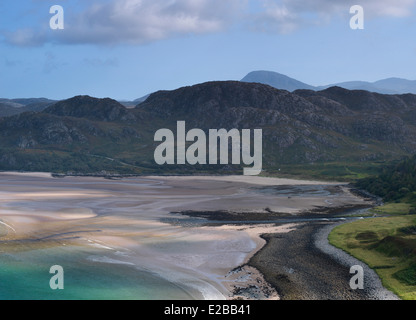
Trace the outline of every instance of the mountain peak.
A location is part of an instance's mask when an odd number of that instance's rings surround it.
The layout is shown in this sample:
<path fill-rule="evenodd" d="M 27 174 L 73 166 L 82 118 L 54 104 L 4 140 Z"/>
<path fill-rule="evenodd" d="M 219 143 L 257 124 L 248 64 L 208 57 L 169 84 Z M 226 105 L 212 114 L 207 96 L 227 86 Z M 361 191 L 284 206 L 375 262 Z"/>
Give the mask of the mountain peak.
<path fill-rule="evenodd" d="M 260 83 L 269 85 L 278 89 L 290 91 L 292 92 L 299 89 L 315 89 L 314 87 L 302 82 L 279 73 L 275 72 L 260 70 L 262 71 L 255 71 L 251 72 L 245 77 L 240 81 L 245 82 L 249 82 Z"/>
<path fill-rule="evenodd" d="M 58 102 L 44 110 L 43 112 L 60 116 L 64 116 L 78 118 L 85 118 L 91 120 L 95 120 L 108 122 L 113 121 L 120 121 L 133 120 L 134 116 L 122 105 L 118 102 L 109 98 L 99 99 L 84 95 L 82 96 L 76 96 L 72 98 Z"/>
<path fill-rule="evenodd" d="M 196 116 L 198 114 L 202 117 L 206 114 L 216 115 L 215 119 L 225 113 L 237 108 L 241 110 L 253 108 L 268 109 L 276 105 L 276 101 L 284 101 L 292 96 L 286 91 L 277 89 L 268 85 L 257 83 L 250 83 L 235 81 L 213 81 L 192 86 L 184 87 L 171 91 L 159 91 L 150 95 L 148 99 L 136 107 L 141 109 L 167 118 L 173 115 L 181 115 L 185 116 L 191 114 Z"/>

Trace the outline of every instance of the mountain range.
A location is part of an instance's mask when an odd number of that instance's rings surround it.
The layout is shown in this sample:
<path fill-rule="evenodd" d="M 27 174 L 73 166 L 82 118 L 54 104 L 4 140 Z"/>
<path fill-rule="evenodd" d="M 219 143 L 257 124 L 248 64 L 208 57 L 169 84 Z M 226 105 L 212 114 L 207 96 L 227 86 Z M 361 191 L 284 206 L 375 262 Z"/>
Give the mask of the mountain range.
<path fill-rule="evenodd" d="M 15 115 L 21 113 L 31 111 L 41 111 L 47 107 L 47 106 L 51 105 L 57 101 L 41 98 L 34 98 L 32 99 L 0 99 L 0 117 Z"/>
<path fill-rule="evenodd" d="M 292 92 L 302 89 L 321 91 L 328 88 L 336 86 L 350 90 L 363 90 L 377 93 L 388 94 L 400 94 L 411 93 L 416 94 L 416 81 L 397 78 L 391 78 L 378 81 L 372 83 L 363 81 L 353 81 L 333 84 L 322 86 L 313 86 L 279 73 L 270 71 L 253 71 L 246 75 L 240 82 L 259 83 L 268 85 L 277 89 L 286 90 Z M 38 112 L 58 101 L 44 98 L 8 99 L 4 99 L 0 98 L 0 117 L 10 116 L 25 112 L 32 111 Z M 149 94 L 131 101 L 125 100 L 118 100 L 119 103 L 128 108 L 133 108 L 147 99 L 151 95 Z"/>
<path fill-rule="evenodd" d="M 346 82 L 331 84 L 323 86 L 313 86 L 276 72 L 266 71 L 255 71 L 250 73 L 241 80 L 243 82 L 250 82 L 266 84 L 279 89 L 287 90 L 292 92 L 301 89 L 306 89 L 319 91 L 336 86 L 351 90 L 365 90 L 367 91 L 385 94 L 404 94 L 409 93 L 416 94 L 416 81 L 397 78 L 391 78 L 380 80 L 375 82 L 355 81 Z"/>
<path fill-rule="evenodd" d="M 62 173 L 93 173 L 106 172 L 127 174 L 214 173 L 236 173 L 240 166 L 158 166 L 153 159 L 155 149 L 159 143 L 154 142 L 154 133 L 163 127 L 176 132 L 177 121 L 186 121 L 187 130 L 198 127 L 206 132 L 210 129 L 263 129 L 263 170 L 272 172 L 286 165 L 306 165 L 314 163 L 369 163 L 394 159 L 416 153 L 416 94 L 389 95 L 360 90 L 349 90 L 339 87 L 333 87 L 319 91 L 308 89 L 301 89 L 291 92 L 260 83 L 232 81 L 220 81 L 204 83 L 171 91 L 159 91 L 152 94 L 144 101 L 130 108 L 110 98 L 100 99 L 88 96 L 79 96 L 50 104 L 41 111 L 31 111 L 0 118 L 0 170 L 44 171 Z"/>

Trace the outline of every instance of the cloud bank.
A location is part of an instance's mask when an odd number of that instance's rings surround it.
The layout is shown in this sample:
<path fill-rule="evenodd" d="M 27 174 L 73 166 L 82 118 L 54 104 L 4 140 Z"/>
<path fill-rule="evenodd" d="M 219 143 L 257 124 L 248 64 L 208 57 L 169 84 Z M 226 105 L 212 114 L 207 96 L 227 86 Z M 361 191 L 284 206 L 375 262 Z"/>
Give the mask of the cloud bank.
<path fill-rule="evenodd" d="M 378 17 L 388 17 L 403 18 L 411 15 L 416 2 L 415 0 L 316 0 L 310 1 L 300 0 L 261 0 L 263 9 L 255 18 L 254 29 L 259 31 L 268 32 L 280 33 L 284 34 L 293 32 L 301 28 L 313 25 L 325 24 L 332 19 L 336 17 L 345 16 L 349 15 L 349 9 L 354 5 L 360 5 L 364 8 L 366 18 L 370 19 Z"/>
<path fill-rule="evenodd" d="M 41 30 L 34 28 L 17 29 L 13 31 L 3 32 L 4 40 L 12 45 L 21 46 L 34 46 L 48 43 L 114 45 L 122 44 L 139 45 L 170 38 L 184 36 L 223 32 L 235 26 L 243 26 L 252 31 L 259 32 L 269 32 L 282 34 L 290 33 L 313 24 L 325 23 L 340 15 L 347 15 L 351 6 L 355 4 L 363 5 L 368 19 L 381 16 L 392 17 L 405 17 L 411 15 L 416 0 L 361 0 L 362 4 L 358 1 L 344 0 L 316 0 L 312 1 L 304 0 L 115 0 L 99 1 L 91 0 L 85 10 L 77 13 L 65 11 L 65 30 L 54 32 L 46 27 Z M 252 6 L 257 6 L 258 10 L 251 10 Z"/>
<path fill-rule="evenodd" d="M 141 44 L 182 35 L 193 35 L 217 32 L 225 30 L 245 5 L 246 1 L 236 0 L 178 0 L 174 1 L 164 0 L 120 0 L 102 4 L 96 3 L 75 19 L 74 23 L 68 22 L 68 33 L 63 36 L 64 41 L 70 43 L 92 43 L 115 44 L 119 43 L 136 44 Z"/>

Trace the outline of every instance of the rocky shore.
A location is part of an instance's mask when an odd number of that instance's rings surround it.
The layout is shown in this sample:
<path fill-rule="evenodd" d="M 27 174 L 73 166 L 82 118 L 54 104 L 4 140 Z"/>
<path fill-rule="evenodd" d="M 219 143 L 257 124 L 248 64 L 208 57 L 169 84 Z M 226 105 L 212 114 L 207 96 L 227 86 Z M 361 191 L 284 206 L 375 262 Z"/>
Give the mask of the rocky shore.
<path fill-rule="evenodd" d="M 261 250 L 249 261 L 249 265 L 259 270 L 265 278 L 277 291 L 282 300 L 364 300 L 397 299 L 397 297 L 383 288 L 377 275 L 362 263 L 328 244 L 327 237 L 329 230 L 334 227 L 336 223 L 326 222 L 308 222 L 300 225 L 290 233 L 277 235 L 273 234 L 266 234 L 262 236 L 267 242 L 266 246 Z M 349 285 L 351 277 L 350 268 L 355 265 L 360 265 L 364 266 L 365 282 L 364 290 L 352 290 Z"/>
<path fill-rule="evenodd" d="M 207 219 L 207 225 L 245 224 L 268 223 L 270 232 L 260 235 L 266 243 L 251 258 L 248 263 L 233 271 L 247 276 L 246 270 L 256 270 L 257 279 L 258 285 L 248 281 L 245 286 L 236 287 L 234 298 L 255 299 L 276 295 L 282 300 L 395 300 L 399 298 L 383 287 L 377 274 L 366 265 L 343 251 L 332 246 L 328 241 L 328 236 L 332 229 L 341 223 L 353 213 L 378 204 L 378 200 L 356 190 L 348 188 L 350 192 L 366 201 L 366 203 L 328 207 L 319 207 L 292 215 L 282 212 L 275 212 L 267 208 L 263 210 L 242 212 L 222 210 L 216 211 L 185 211 L 173 213 L 192 217 Z M 364 289 L 353 290 L 350 286 L 351 277 L 350 268 L 358 264 L 364 268 Z M 290 232 L 280 233 L 273 233 L 272 228 L 279 226 L 283 227 L 290 222 L 291 226 Z"/>
<path fill-rule="evenodd" d="M 328 236 L 334 227 L 335 227 L 343 223 L 337 223 L 328 225 L 320 229 L 319 232 L 314 235 L 314 243 L 317 248 L 339 263 L 349 268 L 354 265 L 358 265 L 362 267 L 364 271 L 364 290 L 367 300 L 398 300 L 399 298 L 392 292 L 384 288 L 379 277 L 378 276 L 375 271 L 370 268 L 364 263 L 341 250 L 329 244 L 328 240 Z"/>

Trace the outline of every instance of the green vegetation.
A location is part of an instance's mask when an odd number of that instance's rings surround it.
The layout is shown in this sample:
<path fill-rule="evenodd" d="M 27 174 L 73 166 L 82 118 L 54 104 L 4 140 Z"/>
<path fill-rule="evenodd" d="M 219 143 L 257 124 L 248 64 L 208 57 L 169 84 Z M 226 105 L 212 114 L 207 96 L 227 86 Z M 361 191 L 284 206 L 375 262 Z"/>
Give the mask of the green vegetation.
<path fill-rule="evenodd" d="M 329 237 L 330 243 L 354 256 L 367 264 L 376 271 L 382 280 L 384 286 L 397 294 L 400 298 L 408 300 L 416 300 L 416 162 L 416 155 L 391 164 L 381 169 L 378 175 L 370 176 L 356 181 L 356 186 L 378 196 L 382 197 L 386 203 L 382 206 L 371 209 L 372 213 L 382 217 L 357 221 L 339 226 L 332 231 Z"/>
<path fill-rule="evenodd" d="M 366 219 L 357 221 L 339 226 L 334 229 L 329 236 L 329 240 L 332 245 L 342 249 L 367 264 L 376 271 L 382 280 L 384 286 L 398 295 L 401 299 L 412 300 L 416 299 L 416 216 L 412 215 L 400 216 Z"/>
<path fill-rule="evenodd" d="M 374 162 L 352 162 L 330 162 L 322 163 L 304 164 L 280 165 L 278 169 L 274 169 L 266 168 L 268 176 L 274 176 L 301 179 L 310 179 L 328 181 L 333 181 L 348 182 L 355 181 L 378 174 L 382 167 L 386 165 L 386 162 L 382 161 Z"/>
<path fill-rule="evenodd" d="M 108 174 L 140 174 L 147 171 L 145 168 L 135 167 L 122 162 L 118 160 L 112 160 L 104 157 L 74 152 L 35 150 L 23 150 L 19 152 L 7 153 L 13 163 L 9 166 L 2 164 L 0 170 L 5 171 L 14 171 L 14 170 L 31 172 L 32 171 L 60 173 L 87 174 L 95 174 L 99 173 Z"/>
<path fill-rule="evenodd" d="M 413 204 L 408 203 L 404 202 L 398 202 L 400 203 L 393 202 L 395 203 L 388 203 L 378 207 L 376 207 L 370 210 L 372 212 L 380 216 L 403 215 L 414 212 L 413 211 Z"/>
<path fill-rule="evenodd" d="M 416 202 L 416 155 L 405 159 L 399 162 L 383 168 L 381 173 L 379 175 L 365 178 L 356 182 L 357 187 L 358 187 L 366 190 L 373 194 L 380 196 L 387 202 L 394 201 L 401 201 L 406 198 L 409 201 Z"/>

